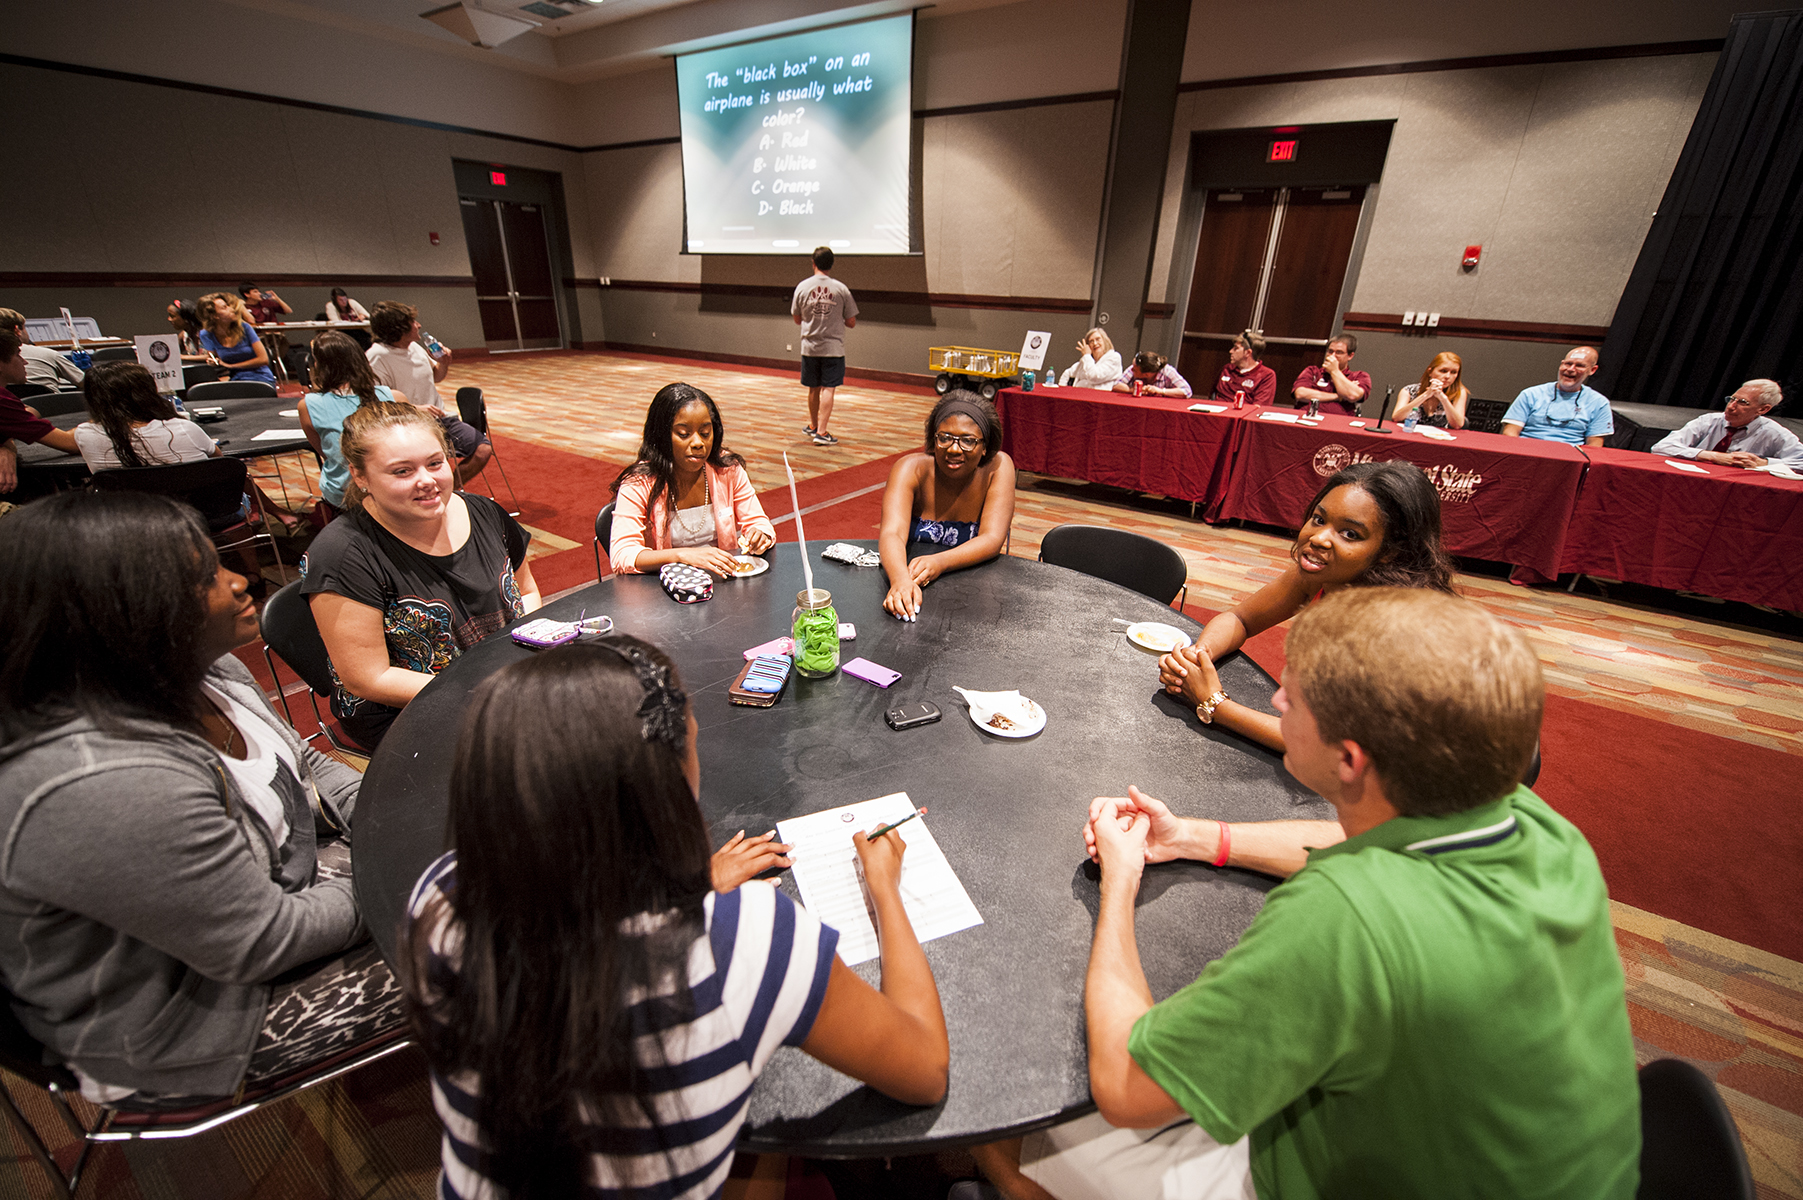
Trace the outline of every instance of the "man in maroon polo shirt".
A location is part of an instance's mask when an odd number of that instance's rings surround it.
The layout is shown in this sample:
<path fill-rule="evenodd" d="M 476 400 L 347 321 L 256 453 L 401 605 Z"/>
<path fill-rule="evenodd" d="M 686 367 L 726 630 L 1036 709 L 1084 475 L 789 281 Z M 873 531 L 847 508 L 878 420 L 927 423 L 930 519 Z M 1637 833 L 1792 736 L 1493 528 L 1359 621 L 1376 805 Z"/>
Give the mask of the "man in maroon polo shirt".
<path fill-rule="evenodd" d="M 13 492 L 17 486 L 17 454 L 10 441 L 15 438 L 26 442 L 41 443 L 70 454 L 79 453 L 73 433 L 57 428 L 19 400 L 9 387 L 26 382 L 26 360 L 20 352 L 21 341 L 13 332 L 0 331 L 0 494 Z"/>
<path fill-rule="evenodd" d="M 1368 373 L 1347 369 L 1356 352 L 1357 342 L 1353 336 L 1342 333 L 1329 341 L 1322 363 L 1305 367 L 1298 375 L 1292 387 L 1292 394 L 1300 406 L 1306 406 L 1310 400 L 1318 401 L 1320 410 L 1348 416 L 1357 416 L 1361 402 L 1371 394 L 1372 382 Z"/>
<path fill-rule="evenodd" d="M 1212 395 L 1214 402 L 1236 405 L 1243 399 L 1248 404 L 1273 405 L 1276 394 L 1276 379 L 1274 371 L 1260 361 L 1266 345 L 1263 337 L 1251 330 L 1246 330 L 1234 338 L 1227 365 L 1222 369 Z"/>

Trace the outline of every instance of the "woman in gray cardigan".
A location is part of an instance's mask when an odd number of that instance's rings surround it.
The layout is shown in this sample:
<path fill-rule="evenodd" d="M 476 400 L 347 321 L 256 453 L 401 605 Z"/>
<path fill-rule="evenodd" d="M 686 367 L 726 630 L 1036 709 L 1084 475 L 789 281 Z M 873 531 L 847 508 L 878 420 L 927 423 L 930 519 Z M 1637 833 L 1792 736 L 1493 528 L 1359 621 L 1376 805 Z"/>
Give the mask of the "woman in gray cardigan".
<path fill-rule="evenodd" d="M 308 747 L 277 717 L 249 672 L 230 652 L 258 636 L 257 616 L 243 577 L 220 565 L 203 521 L 187 506 L 152 495 L 66 493 L 27 506 L 0 523 L 0 613 L 7 653 L 0 671 L 0 975 L 23 1027 L 77 1073 L 90 1100 L 124 1106 L 176 1106 L 274 1078 L 401 1022 L 398 991 L 357 912 L 349 875 L 348 830 L 360 776 Z"/>

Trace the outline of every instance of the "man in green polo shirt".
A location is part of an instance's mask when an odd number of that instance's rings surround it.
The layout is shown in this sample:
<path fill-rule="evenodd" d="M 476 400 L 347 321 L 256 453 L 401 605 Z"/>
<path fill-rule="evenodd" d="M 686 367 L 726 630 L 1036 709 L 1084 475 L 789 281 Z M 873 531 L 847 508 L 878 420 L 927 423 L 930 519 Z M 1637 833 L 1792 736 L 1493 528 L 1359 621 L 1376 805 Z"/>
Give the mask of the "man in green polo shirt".
<path fill-rule="evenodd" d="M 1290 773 L 1334 804 L 1338 822 L 1222 823 L 1181 817 L 1138 791 L 1094 803 L 1086 837 L 1102 870 L 1101 905 L 1086 985 L 1090 1086 L 1100 1114 L 1028 1138 L 1020 1157 L 1026 1180 L 982 1161 L 1009 1196 L 1242 1198 L 1493 1196 L 1628 1200 L 1637 1188 L 1640 1135 L 1634 1053 L 1602 875 L 1584 837 L 1518 781 L 1535 748 L 1545 699 L 1539 665 L 1522 638 L 1477 605 L 1428 590 L 1348 589 L 1314 604 L 1295 622 L 1278 698 Z M 1238 944 L 1185 989 L 1155 1005 L 1140 966 L 1132 919 L 1145 865 L 1178 857 L 1239 866 L 1285 877 Z"/>

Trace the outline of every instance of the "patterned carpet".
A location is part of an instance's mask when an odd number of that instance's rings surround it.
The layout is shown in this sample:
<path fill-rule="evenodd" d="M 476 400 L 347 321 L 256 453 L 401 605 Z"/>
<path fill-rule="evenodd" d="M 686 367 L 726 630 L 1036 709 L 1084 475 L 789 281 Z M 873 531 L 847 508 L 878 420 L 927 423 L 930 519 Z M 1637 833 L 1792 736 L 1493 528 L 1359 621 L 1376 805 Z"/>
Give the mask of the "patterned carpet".
<path fill-rule="evenodd" d="M 745 456 L 760 493 L 783 484 L 781 451 L 790 454 L 811 524 L 874 538 L 874 504 L 888 458 L 919 446 L 931 396 L 923 390 L 862 384 L 841 389 L 831 426 L 841 445 L 816 448 L 802 431 L 806 398 L 789 374 L 620 354 L 560 353 L 513 356 L 456 364 L 450 383 L 483 388 L 492 424 L 534 537 L 533 562 L 548 595 L 594 577 L 587 533 L 614 472 L 635 454 L 646 403 L 658 386 L 679 378 L 711 392 L 723 410 L 728 445 Z M 1543 662 L 1552 694 L 1669 726 L 1792 756 L 1803 756 L 1803 619 L 1610 584 L 1585 584 L 1580 593 L 1518 587 L 1480 568 L 1459 578 L 1461 590 L 1525 632 Z M 1619 902 L 1612 907 L 1640 1060 L 1681 1055 L 1715 1078 L 1739 1125 L 1761 1196 L 1803 1198 L 1803 963 Z M 410 1052 L 197 1139 L 101 1149 L 83 1195 L 125 1198 L 251 1197 L 425 1197 L 433 1194 L 436 1131 L 417 1056 Z M 1045 531 L 1064 522 L 1105 523 L 1142 532 L 1177 548 L 1189 564 L 1188 607 L 1198 615 L 1230 606 L 1283 569 L 1288 539 L 1271 530 L 1206 526 L 1190 519 L 1187 504 L 1024 475 L 1010 553 L 1033 558 Z M 0 1197 L 51 1195 L 16 1141 L 0 1144 Z M 541 501 L 552 485 L 527 468 L 534 447 L 579 457 L 580 488 L 558 479 L 556 504 Z M 45 1132 L 57 1128 L 49 1106 L 10 1075 L 5 1082 Z M 1281 660 L 1281 630 L 1247 648 L 1267 669 Z M 292 488 L 306 488 L 291 458 L 282 464 Z M 788 512 L 787 494 L 766 500 L 772 514 Z M 1706 775 L 1672 785 L 1706 789 Z M 1776 893 L 1799 892 L 1795 873 Z"/>

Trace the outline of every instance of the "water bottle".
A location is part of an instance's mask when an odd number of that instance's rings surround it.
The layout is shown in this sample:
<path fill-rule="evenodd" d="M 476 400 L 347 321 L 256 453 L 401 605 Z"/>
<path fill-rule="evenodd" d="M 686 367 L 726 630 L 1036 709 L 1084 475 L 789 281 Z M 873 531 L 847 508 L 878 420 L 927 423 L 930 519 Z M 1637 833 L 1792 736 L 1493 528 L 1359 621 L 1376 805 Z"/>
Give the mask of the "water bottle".
<path fill-rule="evenodd" d="M 1405 417 L 1402 428 L 1406 432 L 1411 432 L 1415 430 L 1417 426 L 1419 418 L 1419 408 L 1412 408 Z"/>
<path fill-rule="evenodd" d="M 1047 366 L 1045 385 L 1048 387 L 1056 386 L 1056 377 L 1053 368 Z"/>
<path fill-rule="evenodd" d="M 806 678 L 826 678 L 838 671 L 840 659 L 839 621 L 828 590 L 817 588 L 797 593 L 797 606 L 792 613 L 792 634 L 796 670 Z"/>

